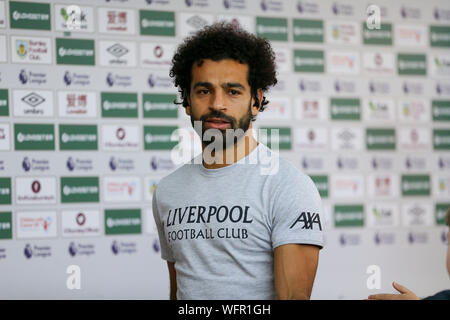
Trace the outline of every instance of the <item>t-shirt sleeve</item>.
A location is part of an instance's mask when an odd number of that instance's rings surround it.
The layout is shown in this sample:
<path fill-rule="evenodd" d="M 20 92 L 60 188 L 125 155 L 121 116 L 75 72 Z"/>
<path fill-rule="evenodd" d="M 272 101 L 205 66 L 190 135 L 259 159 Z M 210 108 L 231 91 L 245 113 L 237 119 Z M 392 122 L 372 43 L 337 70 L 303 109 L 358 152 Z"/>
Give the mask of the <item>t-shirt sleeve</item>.
<path fill-rule="evenodd" d="M 309 244 L 318 246 L 323 249 L 323 209 L 321 199 L 318 191 L 314 183 L 309 176 L 295 169 L 290 171 L 282 180 L 277 188 L 273 197 L 272 212 L 272 245 L 274 249 L 279 246 L 286 244 Z"/>
<path fill-rule="evenodd" d="M 173 262 L 175 261 L 171 250 L 167 242 L 167 238 L 165 236 L 163 222 L 161 222 L 161 218 L 159 212 L 157 202 L 157 198 L 156 193 L 157 189 L 156 187 L 153 194 L 152 203 L 152 207 L 153 215 L 158 232 L 159 239 L 161 251 L 161 258 L 168 261 Z"/>

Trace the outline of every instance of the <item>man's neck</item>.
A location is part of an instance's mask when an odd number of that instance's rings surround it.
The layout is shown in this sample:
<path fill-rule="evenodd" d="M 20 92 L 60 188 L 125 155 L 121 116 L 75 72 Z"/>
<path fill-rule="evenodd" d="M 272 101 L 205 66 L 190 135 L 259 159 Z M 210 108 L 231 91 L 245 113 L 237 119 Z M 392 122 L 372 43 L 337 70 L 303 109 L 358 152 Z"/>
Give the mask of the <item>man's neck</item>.
<path fill-rule="evenodd" d="M 216 152 L 211 152 L 211 159 L 209 159 L 209 154 L 205 154 L 205 145 L 202 146 L 203 152 L 202 151 L 203 159 L 203 166 L 207 169 L 215 169 L 224 167 L 232 164 L 246 157 L 256 148 L 259 143 L 254 138 L 251 132 L 251 129 L 249 129 L 244 136 L 240 139 L 234 144 L 223 150 L 219 150 Z"/>

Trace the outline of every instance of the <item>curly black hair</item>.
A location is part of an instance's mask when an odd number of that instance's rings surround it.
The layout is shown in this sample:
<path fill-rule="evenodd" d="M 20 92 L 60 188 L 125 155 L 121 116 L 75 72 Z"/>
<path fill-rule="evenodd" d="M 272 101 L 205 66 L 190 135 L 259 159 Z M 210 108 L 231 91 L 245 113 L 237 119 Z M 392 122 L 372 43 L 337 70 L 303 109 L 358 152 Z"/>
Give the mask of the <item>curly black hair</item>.
<path fill-rule="evenodd" d="M 227 59 L 232 59 L 249 65 L 247 78 L 251 89 L 251 93 L 255 100 L 254 107 L 258 107 L 261 113 L 268 102 L 264 95 L 260 105 L 257 93 L 257 89 L 261 88 L 264 93 L 269 87 L 276 85 L 277 81 L 276 74 L 275 55 L 268 40 L 256 36 L 230 23 L 220 22 L 214 24 L 210 25 L 199 31 L 194 35 L 185 39 L 183 43 L 179 45 L 172 59 L 172 67 L 170 71 L 170 77 L 174 78 L 174 85 L 178 87 L 183 101 L 176 104 L 182 104 L 184 108 L 189 105 L 187 99 L 190 92 L 192 65 L 196 62 L 200 66 L 204 58 L 216 61 Z"/>

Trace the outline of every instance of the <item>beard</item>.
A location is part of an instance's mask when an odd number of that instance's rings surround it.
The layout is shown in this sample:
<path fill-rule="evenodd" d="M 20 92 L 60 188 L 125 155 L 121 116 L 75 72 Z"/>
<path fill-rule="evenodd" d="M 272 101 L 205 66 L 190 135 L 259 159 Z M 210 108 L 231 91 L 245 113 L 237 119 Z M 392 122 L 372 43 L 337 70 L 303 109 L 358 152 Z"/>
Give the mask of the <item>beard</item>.
<path fill-rule="evenodd" d="M 219 118 L 229 122 L 230 124 L 230 128 L 224 129 L 214 129 L 221 131 L 223 144 L 216 147 L 222 147 L 222 151 L 223 150 L 235 145 L 242 139 L 249 128 L 252 119 L 251 106 L 251 99 L 250 101 L 247 110 L 246 114 L 238 120 L 219 111 L 214 111 L 210 113 L 204 115 L 197 119 L 191 114 L 190 118 L 192 126 L 193 126 L 195 130 L 194 121 L 201 121 L 202 125 L 201 132 L 202 143 L 207 146 L 215 142 L 215 136 L 213 135 L 211 141 L 204 141 L 203 137 L 205 137 L 205 132 L 211 128 L 205 128 L 206 120 L 210 118 Z M 200 131 L 196 133 L 200 135 Z M 229 132 L 227 135 L 227 129 Z"/>

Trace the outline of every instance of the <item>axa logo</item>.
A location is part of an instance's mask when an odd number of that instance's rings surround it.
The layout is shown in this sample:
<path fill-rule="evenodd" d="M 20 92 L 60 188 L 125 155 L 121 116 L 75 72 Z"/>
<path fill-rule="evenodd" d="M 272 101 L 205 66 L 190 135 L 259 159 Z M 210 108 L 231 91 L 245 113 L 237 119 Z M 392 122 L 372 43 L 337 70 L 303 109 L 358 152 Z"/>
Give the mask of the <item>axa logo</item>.
<path fill-rule="evenodd" d="M 291 229 L 298 223 L 303 223 L 303 225 L 301 229 L 308 229 L 313 230 L 314 228 L 314 224 L 318 224 L 317 225 L 320 231 L 322 231 L 321 223 L 319 213 L 301 212 L 300 214 L 294 222 L 290 227 L 289 229 Z"/>

